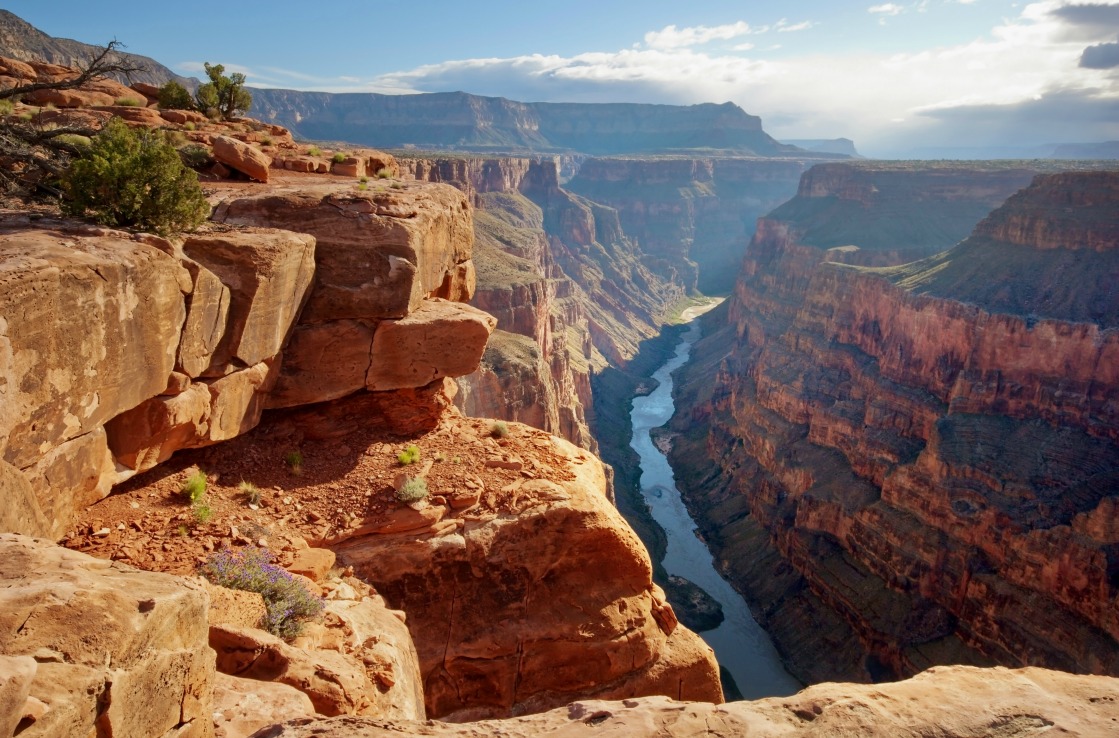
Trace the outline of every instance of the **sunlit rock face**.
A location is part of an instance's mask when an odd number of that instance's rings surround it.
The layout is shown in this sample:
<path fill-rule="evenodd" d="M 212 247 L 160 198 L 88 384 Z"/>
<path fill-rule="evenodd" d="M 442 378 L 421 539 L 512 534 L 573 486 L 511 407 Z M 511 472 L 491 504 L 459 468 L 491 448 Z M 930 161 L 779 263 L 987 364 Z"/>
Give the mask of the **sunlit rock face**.
<path fill-rule="evenodd" d="M 969 238 L 948 251 L 904 265 L 872 269 L 828 262 L 835 252 L 802 243 L 806 220 L 776 218 L 806 204 L 792 203 L 760 223 L 729 308 L 729 323 L 699 347 L 694 371 L 683 385 L 686 424 L 711 428 L 706 438 L 682 436 L 674 450 L 692 500 L 719 555 L 746 584 L 754 583 L 759 609 L 799 674 L 811 680 L 914 673 L 934 663 L 959 662 L 1044 665 L 1077 672 L 1116 673 L 1119 663 L 1113 512 L 1119 468 L 1119 306 L 1113 286 L 1119 267 L 1119 179 L 1114 173 L 1044 174 L 977 225 Z M 806 175 L 802 196 L 820 188 L 867 192 L 848 177 L 821 184 L 819 176 Z"/>

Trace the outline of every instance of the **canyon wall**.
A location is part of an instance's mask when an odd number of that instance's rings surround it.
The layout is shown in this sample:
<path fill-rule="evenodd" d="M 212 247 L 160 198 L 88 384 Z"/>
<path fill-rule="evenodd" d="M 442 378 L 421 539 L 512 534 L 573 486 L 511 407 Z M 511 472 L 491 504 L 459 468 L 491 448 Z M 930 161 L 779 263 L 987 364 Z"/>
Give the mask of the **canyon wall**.
<path fill-rule="evenodd" d="M 616 103 L 529 103 L 457 92 L 398 95 L 367 93 L 329 93 L 271 89 L 253 89 L 255 116 L 290 127 L 299 137 L 314 140 L 341 140 L 385 148 L 414 148 L 420 151 L 529 152 L 576 152 L 595 155 L 697 149 L 731 150 L 743 155 L 768 156 L 803 153 L 797 147 L 780 144 L 763 131 L 760 120 L 731 103 L 683 106 Z"/>
<path fill-rule="evenodd" d="M 687 290 L 715 294 L 730 292 L 757 218 L 794 195 L 801 174 L 812 159 L 700 158 L 660 157 L 656 158 L 596 158 L 586 160 L 564 188 L 617 210 L 622 229 L 650 258 L 655 272 L 682 285 Z"/>
<path fill-rule="evenodd" d="M 806 174 L 798 198 L 760 221 L 724 324 L 701 343 L 681 385 L 674 458 L 691 507 L 727 573 L 746 593 L 796 674 L 809 681 L 837 678 L 863 680 L 910 674 L 937 663 L 1033 664 L 1080 672 L 1115 674 L 1119 665 L 1113 514 L 1119 467 L 1118 305 L 1112 287 L 1119 268 L 1119 178 L 1107 172 L 1043 175 L 976 226 L 971 237 L 947 252 L 896 267 L 841 264 L 888 264 L 943 244 L 905 237 L 907 229 L 947 222 L 957 204 L 965 214 L 1006 195 L 1022 173 L 910 173 L 910 190 L 926 197 L 901 212 L 921 214 L 923 222 L 875 214 L 883 189 L 856 169 L 824 167 Z M 858 205 L 865 224 L 890 220 L 870 230 L 871 238 L 829 230 L 824 213 Z M 709 426 L 704 438 L 688 430 Z"/>
<path fill-rule="evenodd" d="M 591 377 L 609 365 L 624 366 L 637 352 L 640 343 L 655 335 L 670 306 L 682 297 L 680 285 L 655 273 L 660 261 L 649 257 L 623 232 L 614 210 L 574 195 L 559 186 L 559 171 L 565 164 L 564 158 L 492 158 L 467 157 L 399 160 L 406 177 L 451 184 L 468 194 L 476 205 L 474 262 L 477 270 L 477 289 L 472 303 L 495 316 L 499 324 L 478 372 L 461 380 L 457 405 L 470 415 L 517 420 L 553 432 L 589 449 L 598 448 L 588 425 L 593 413 Z"/>

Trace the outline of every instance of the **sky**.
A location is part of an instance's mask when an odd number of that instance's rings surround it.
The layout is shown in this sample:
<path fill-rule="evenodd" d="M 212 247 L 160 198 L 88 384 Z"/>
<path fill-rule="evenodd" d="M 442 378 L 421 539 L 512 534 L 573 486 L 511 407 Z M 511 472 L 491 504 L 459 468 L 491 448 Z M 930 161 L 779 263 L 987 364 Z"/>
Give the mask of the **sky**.
<path fill-rule="evenodd" d="M 243 71 L 252 86 L 324 91 L 402 93 L 456 91 L 528 101 L 636 102 L 682 104 L 731 101 L 762 119 L 765 130 L 778 139 L 849 137 L 867 155 L 889 156 L 918 147 L 1019 146 L 1119 140 L 1119 0 L 1039 0 L 912 0 L 907 2 L 795 0 L 781 2 L 646 0 L 635 2 L 588 0 L 498 2 L 273 0 L 265 4 L 193 0 L 189 3 L 45 0 L 0 0 L 2 6 L 49 34 L 98 44 L 113 39 L 188 76 L 201 76 L 202 62 L 223 63 L 229 71 Z"/>

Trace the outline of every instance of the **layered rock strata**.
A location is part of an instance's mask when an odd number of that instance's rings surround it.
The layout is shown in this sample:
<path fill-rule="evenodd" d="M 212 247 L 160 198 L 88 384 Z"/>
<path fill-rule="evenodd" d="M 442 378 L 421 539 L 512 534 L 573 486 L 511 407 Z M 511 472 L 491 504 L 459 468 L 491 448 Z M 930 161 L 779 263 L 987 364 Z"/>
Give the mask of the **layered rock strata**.
<path fill-rule="evenodd" d="M 622 230 L 648 255 L 653 271 L 663 278 L 671 278 L 690 292 L 697 289 L 709 295 L 730 292 L 747 244 L 753 232 L 756 219 L 794 194 L 801 174 L 812 158 L 776 159 L 659 157 L 655 158 L 594 158 L 586 160 L 573 178 L 563 186 L 570 191 L 616 210 Z"/>
<path fill-rule="evenodd" d="M 176 451 L 226 441 L 255 427 L 265 408 L 318 402 L 361 391 L 411 391 L 476 369 L 495 321 L 490 315 L 452 300 L 467 299 L 473 289 L 471 208 L 461 193 L 446 186 L 423 185 L 389 195 L 360 193 L 348 184 L 295 186 L 266 196 L 233 198 L 218 209 L 218 218 L 238 222 L 238 227 L 214 226 L 176 241 L 18 215 L 6 218 L 0 233 L 0 394 L 0 451 L 4 483 L 23 504 L 9 514 L 12 530 L 58 539 L 69 527 L 77 512 L 105 496 L 116 483 L 167 460 Z M 301 232 L 246 223 L 282 223 Z"/>
<path fill-rule="evenodd" d="M 1119 269 L 1119 200 L 1114 172 L 1043 175 L 977 226 L 972 236 L 951 251 L 905 266 L 874 270 L 825 262 L 831 252 L 802 244 L 795 223 L 762 220 L 729 310 L 730 325 L 703 345 L 685 387 L 677 426 L 710 425 L 709 438 L 681 435 L 674 450 L 693 508 L 729 573 L 754 593 L 757 610 L 798 673 L 811 680 L 840 676 L 857 679 L 913 673 L 932 664 L 959 661 L 1043 665 L 1072 671 L 1115 674 L 1119 664 L 1112 514 L 1119 471 L 1119 340 L 1115 296 L 1097 280 Z M 793 626 L 811 617 L 814 630 Z M 714 466 L 696 468 L 700 457 Z"/>

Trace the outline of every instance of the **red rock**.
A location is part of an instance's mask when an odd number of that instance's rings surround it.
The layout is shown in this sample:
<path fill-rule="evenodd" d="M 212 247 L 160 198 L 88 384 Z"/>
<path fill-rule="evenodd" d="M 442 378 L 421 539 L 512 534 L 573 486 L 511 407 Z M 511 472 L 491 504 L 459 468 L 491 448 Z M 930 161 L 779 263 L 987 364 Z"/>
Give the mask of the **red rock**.
<path fill-rule="evenodd" d="M 332 550 L 321 548 L 308 548 L 298 551 L 295 555 L 291 564 L 285 567 L 289 572 L 305 576 L 316 582 L 322 582 L 335 563 L 335 555 Z"/>
<path fill-rule="evenodd" d="M 202 589 L 182 579 L 100 560 L 33 539 L 5 534 L 0 536 L 0 654 L 33 657 L 38 663 L 29 695 L 47 706 L 27 733 L 42 735 L 93 735 L 100 731 L 121 735 L 165 736 L 174 730 L 181 735 L 207 736 L 212 730 L 210 708 L 214 671 L 212 653 L 207 645 L 206 622 L 207 597 Z"/>
<path fill-rule="evenodd" d="M 382 193 L 357 191 L 348 185 L 335 184 L 278 188 L 265 195 L 232 198 L 218 205 L 214 215 L 215 221 L 239 225 L 269 224 L 316 236 L 316 283 L 300 322 L 311 323 L 333 320 L 363 320 L 401 317 L 418 308 L 425 295 L 442 286 L 448 272 L 469 259 L 473 241 L 471 211 L 462 194 L 452 188 L 435 186 Z"/>
<path fill-rule="evenodd" d="M 183 124 L 189 123 L 202 124 L 207 123 L 209 120 L 205 115 L 197 111 L 179 110 L 160 110 L 159 113 L 162 118 L 170 123 Z"/>
<path fill-rule="evenodd" d="M 943 254 L 891 269 L 860 269 L 825 263 L 827 252 L 798 242 L 799 223 L 762 219 L 729 310 L 731 325 L 709 350 L 718 354 L 718 375 L 685 379 L 697 401 L 681 412 L 675 460 L 691 459 L 689 476 L 718 482 L 690 487 L 696 511 L 713 541 L 734 517 L 733 545 L 718 552 L 753 586 L 756 560 L 785 561 L 794 572 L 782 585 L 758 584 L 771 598 L 760 610 L 779 613 L 771 622 L 802 650 L 792 661 L 813 678 L 865 678 L 866 653 L 897 674 L 912 674 L 942 660 L 1027 664 L 1119 675 L 1119 618 L 1114 609 L 1115 587 L 1105 573 L 1114 539 L 1109 525 L 1099 523 L 1114 509 L 1113 493 L 1091 481 L 1119 473 L 1119 422 L 1113 408 L 1119 388 L 1119 300 L 1083 275 L 1109 272 L 1119 257 L 1119 188 L 1113 173 L 1043 175 L 976 226 L 975 235 Z M 843 654 L 820 659 L 820 643 L 804 637 L 804 617 Z M 710 436 L 688 439 L 689 427 L 711 427 Z M 989 178 L 978 177 L 978 199 L 989 196 Z"/>
<path fill-rule="evenodd" d="M 228 316 L 222 336 L 215 348 L 205 375 L 224 374 L 229 366 L 251 366 L 276 356 L 290 333 L 310 288 L 314 272 L 315 241 L 311 236 L 275 229 L 250 228 L 224 233 L 196 233 L 185 236 L 182 248 L 184 254 L 214 274 L 228 287 L 229 303 Z"/>
<path fill-rule="evenodd" d="M 371 361 L 366 379 L 366 387 L 371 390 L 384 390 L 423 386 L 440 378 L 466 375 L 476 370 L 487 340 L 497 321 L 486 313 L 466 305 L 436 299 L 424 301 L 417 310 L 399 320 L 381 322 L 373 336 Z"/>
<path fill-rule="evenodd" d="M 314 706 L 306 694 L 288 685 L 251 679 L 245 679 L 218 673 L 215 679 L 213 706 L 215 738 L 247 738 L 261 729 L 284 721 L 313 716 L 315 712 Z"/>
<path fill-rule="evenodd" d="M 252 179 L 262 182 L 268 182 L 269 170 L 272 159 L 256 148 L 243 143 L 227 136 L 215 136 L 211 142 L 214 157 L 220 162 L 246 175 Z"/>
<path fill-rule="evenodd" d="M 98 110 L 107 112 L 128 122 L 139 124 L 145 127 L 154 128 L 161 127 L 165 123 L 159 111 L 151 108 L 111 105 L 96 108 Z"/>
<path fill-rule="evenodd" d="M 726 705 L 677 702 L 659 696 L 612 702 L 599 700 L 582 701 L 541 714 L 476 724 L 386 722 L 367 719 L 332 720 L 312 719 L 294 721 L 269 733 L 276 738 L 393 738 L 404 733 L 444 738 L 477 736 L 480 731 L 509 738 L 619 736 L 630 738 L 694 738 L 698 736 L 744 736 L 800 738 L 823 736 L 850 738 L 935 735 L 952 736 L 998 735 L 1004 733 L 1024 735 L 1039 731 L 1104 738 L 1119 717 L 1113 695 L 1119 687 L 1115 679 L 1067 674 L 1033 668 L 1017 670 L 938 667 L 906 681 L 869 686 L 845 684 L 817 684 L 792 697 L 733 702 Z"/>
<path fill-rule="evenodd" d="M 667 636 L 655 617 L 650 564 L 642 545 L 606 498 L 603 467 L 586 457 L 577 464 L 578 450 L 558 439 L 554 448 L 566 459 L 561 468 L 571 481 L 528 480 L 513 490 L 493 492 L 520 514 L 472 513 L 460 533 L 450 527 L 437 536 L 356 535 L 334 546 L 340 560 L 377 588 L 390 604 L 407 612 L 423 672 L 428 716 L 461 721 L 541 710 L 591 695 L 682 694 L 694 699 L 721 700 L 713 656 L 699 638 L 682 627 Z M 401 507 L 399 515 L 417 518 L 424 512 Z M 609 574 L 604 576 L 601 562 L 609 562 Z"/>

